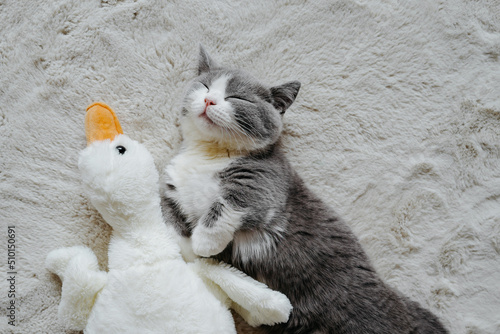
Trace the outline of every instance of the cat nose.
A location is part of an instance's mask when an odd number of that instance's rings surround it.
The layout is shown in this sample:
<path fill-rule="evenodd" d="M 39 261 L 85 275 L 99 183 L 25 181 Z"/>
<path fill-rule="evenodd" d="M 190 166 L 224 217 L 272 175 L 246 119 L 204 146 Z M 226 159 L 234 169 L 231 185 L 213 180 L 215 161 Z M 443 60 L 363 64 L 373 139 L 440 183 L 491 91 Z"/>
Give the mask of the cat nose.
<path fill-rule="evenodd" d="M 216 104 L 212 99 L 206 98 L 204 99 L 206 100 L 204 100 L 207 107 L 212 105 L 216 105 Z"/>

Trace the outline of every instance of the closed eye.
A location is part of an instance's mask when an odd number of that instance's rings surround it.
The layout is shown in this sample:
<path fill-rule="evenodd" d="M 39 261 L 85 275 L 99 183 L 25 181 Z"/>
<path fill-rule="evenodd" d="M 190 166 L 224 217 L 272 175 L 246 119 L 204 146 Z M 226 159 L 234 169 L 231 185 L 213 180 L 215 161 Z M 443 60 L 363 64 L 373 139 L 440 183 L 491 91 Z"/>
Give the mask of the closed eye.
<path fill-rule="evenodd" d="M 253 103 L 253 102 L 247 99 L 243 98 L 239 96 L 229 96 L 225 98 L 226 100 L 229 99 L 234 99 L 247 102 L 249 103 Z"/>
<path fill-rule="evenodd" d="M 206 83 L 200 82 L 208 91 L 209 89 L 209 87 L 205 84 Z"/>

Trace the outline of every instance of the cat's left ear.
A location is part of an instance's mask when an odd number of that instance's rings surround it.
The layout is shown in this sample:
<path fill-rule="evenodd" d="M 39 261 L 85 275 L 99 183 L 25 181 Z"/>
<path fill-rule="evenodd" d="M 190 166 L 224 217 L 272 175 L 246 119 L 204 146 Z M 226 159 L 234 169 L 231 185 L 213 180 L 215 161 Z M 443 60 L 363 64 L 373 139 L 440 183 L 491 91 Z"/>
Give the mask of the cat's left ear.
<path fill-rule="evenodd" d="M 273 99 L 273 104 L 275 108 L 279 110 L 282 116 L 294 101 L 299 91 L 301 84 L 299 81 L 293 81 L 277 86 L 270 88 Z"/>
<path fill-rule="evenodd" d="M 209 55 L 202 45 L 200 43 L 200 51 L 198 69 L 198 75 L 200 75 L 203 73 L 208 72 L 212 69 L 217 67 L 218 66 Z"/>

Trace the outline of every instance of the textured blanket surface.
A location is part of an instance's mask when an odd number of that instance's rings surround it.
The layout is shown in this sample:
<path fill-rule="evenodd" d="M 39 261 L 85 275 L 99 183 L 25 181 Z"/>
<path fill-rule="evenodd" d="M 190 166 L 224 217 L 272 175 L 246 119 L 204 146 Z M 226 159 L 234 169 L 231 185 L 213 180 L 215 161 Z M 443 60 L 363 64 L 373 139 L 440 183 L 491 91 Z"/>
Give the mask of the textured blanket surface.
<path fill-rule="evenodd" d="M 103 269 L 107 266 L 107 247 L 110 229 L 84 197 L 77 167 L 78 153 L 86 146 L 83 123 L 86 105 L 99 100 L 115 108 L 125 133 L 144 143 L 153 154 L 159 171 L 164 168 L 181 141 L 178 125 L 181 103 L 187 82 L 195 76 L 199 43 L 223 64 L 245 69 L 271 86 L 295 79 L 303 84 L 296 101 L 285 116 L 284 146 L 290 159 L 307 183 L 342 215 L 360 239 L 382 279 L 436 313 L 452 333 L 500 333 L 500 4 L 498 0 L 400 1 L 395 0 L 239 1 L 58 0 L 22 1 L 0 0 L 0 248 L 2 253 L 0 291 L 0 333 L 66 333 L 56 318 L 62 283 L 43 267 L 47 252 L 62 246 L 87 245 L 95 251 Z M 15 244 L 15 251 L 7 253 L 10 244 Z M 13 313 L 15 326 L 8 324 Z"/>

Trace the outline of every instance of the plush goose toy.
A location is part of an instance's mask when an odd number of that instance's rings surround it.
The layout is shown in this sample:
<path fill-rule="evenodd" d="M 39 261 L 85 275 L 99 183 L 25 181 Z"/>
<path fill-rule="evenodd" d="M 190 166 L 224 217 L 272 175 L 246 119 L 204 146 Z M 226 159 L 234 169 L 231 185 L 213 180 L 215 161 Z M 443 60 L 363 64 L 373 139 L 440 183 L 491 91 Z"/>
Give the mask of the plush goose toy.
<path fill-rule="evenodd" d="M 287 321 L 292 307 L 284 295 L 269 288 L 230 266 L 207 259 L 197 259 L 191 263 L 186 263 L 181 254 L 178 235 L 174 229 L 163 222 L 160 205 L 159 178 L 152 156 L 144 146 L 124 135 L 114 112 L 106 105 L 98 103 L 88 107 L 85 123 L 88 146 L 80 153 L 79 164 L 84 186 L 92 203 L 113 230 L 108 251 L 108 272 L 100 271 L 96 256 L 89 248 L 81 246 L 57 249 L 47 255 L 46 267 L 62 279 L 62 293 L 58 313 L 60 318 L 68 328 L 94 333 L 235 333 L 235 326 L 229 307 L 234 308 L 250 325 L 273 324 Z"/>

